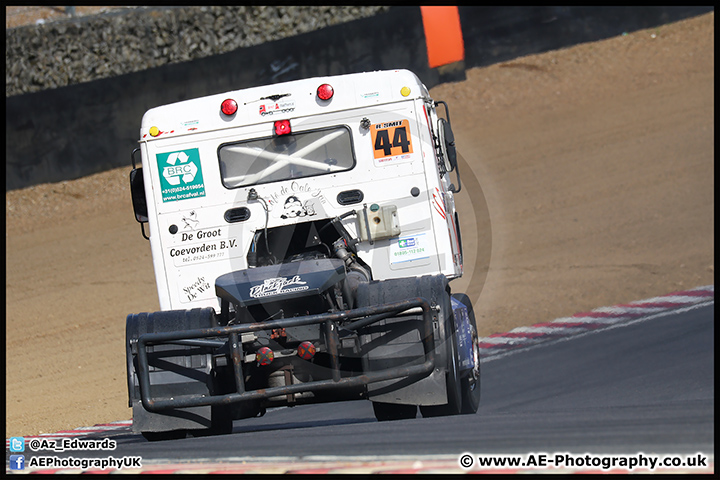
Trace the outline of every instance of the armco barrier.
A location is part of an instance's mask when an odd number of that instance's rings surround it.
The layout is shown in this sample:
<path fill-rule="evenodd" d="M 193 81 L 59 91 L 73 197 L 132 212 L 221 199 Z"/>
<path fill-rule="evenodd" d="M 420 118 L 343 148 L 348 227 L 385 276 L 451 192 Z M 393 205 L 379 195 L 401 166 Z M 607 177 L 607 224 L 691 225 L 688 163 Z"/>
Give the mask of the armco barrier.
<path fill-rule="evenodd" d="M 429 89 L 442 81 L 464 79 L 464 71 L 429 67 L 420 7 L 392 7 L 385 13 L 289 38 L 202 59 L 30 94 L 8 97 L 6 103 L 6 191 L 36 184 L 73 179 L 129 164 L 131 151 L 136 146 L 141 116 L 149 108 L 203 95 L 307 77 L 387 69 L 405 68 L 415 71 Z M 465 62 L 454 62 L 464 68 L 482 66 L 522 56 L 609 37 L 709 12 L 714 7 L 459 7 L 459 13 L 465 47 Z"/>

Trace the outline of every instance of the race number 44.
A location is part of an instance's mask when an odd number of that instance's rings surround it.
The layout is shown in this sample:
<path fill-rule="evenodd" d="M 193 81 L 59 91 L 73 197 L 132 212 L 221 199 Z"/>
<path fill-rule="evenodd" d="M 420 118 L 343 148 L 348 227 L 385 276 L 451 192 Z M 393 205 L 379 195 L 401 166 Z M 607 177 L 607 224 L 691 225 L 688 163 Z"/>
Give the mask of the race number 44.
<path fill-rule="evenodd" d="M 395 121 L 387 122 L 371 125 L 370 129 L 375 159 L 413 153 L 409 124 L 409 120 L 399 120 Z"/>

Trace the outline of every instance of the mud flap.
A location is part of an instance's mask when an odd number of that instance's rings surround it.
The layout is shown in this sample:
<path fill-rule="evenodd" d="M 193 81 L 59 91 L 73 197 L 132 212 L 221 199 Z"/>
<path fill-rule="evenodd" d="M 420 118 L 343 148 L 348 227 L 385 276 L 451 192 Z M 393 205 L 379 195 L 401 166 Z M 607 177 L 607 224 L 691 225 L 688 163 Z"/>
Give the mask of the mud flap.
<path fill-rule="evenodd" d="M 133 432 L 156 432 L 176 430 L 211 428 L 211 406 L 171 409 L 157 413 L 147 411 L 142 405 L 137 372 L 137 338 L 146 333 L 154 333 L 190 330 L 217 326 L 214 310 L 210 308 L 190 310 L 132 314 L 127 317 L 126 332 L 126 347 L 129 401 L 129 406 L 133 408 Z M 151 397 L 156 398 L 170 398 L 174 396 L 191 394 L 210 395 L 213 391 L 211 356 L 212 348 L 206 347 L 171 344 L 148 346 L 148 359 L 150 370 Z"/>
<path fill-rule="evenodd" d="M 436 367 L 430 375 L 423 378 L 413 378 L 409 377 L 368 384 L 367 389 L 369 399 L 376 402 L 419 405 L 439 405 L 447 403 L 446 380 L 447 363 L 446 328 L 442 328 L 445 322 L 452 321 L 452 314 L 449 294 L 447 290 L 447 278 L 442 275 L 415 278 L 393 279 L 366 283 L 359 286 L 357 294 L 357 307 L 363 307 L 405 300 L 420 297 L 424 298 L 433 306 L 439 306 L 439 310 L 433 310 L 433 330 L 435 342 Z M 418 314 L 386 319 L 364 329 L 360 337 L 363 370 L 367 372 L 377 371 L 397 367 L 405 367 L 424 363 L 424 354 L 421 337 L 422 315 Z"/>

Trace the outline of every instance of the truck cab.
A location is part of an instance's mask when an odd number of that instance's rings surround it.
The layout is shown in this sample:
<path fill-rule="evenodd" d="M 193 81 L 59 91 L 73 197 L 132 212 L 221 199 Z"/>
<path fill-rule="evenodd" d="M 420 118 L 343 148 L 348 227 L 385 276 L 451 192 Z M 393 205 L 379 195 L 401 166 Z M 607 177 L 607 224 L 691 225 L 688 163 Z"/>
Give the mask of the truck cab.
<path fill-rule="evenodd" d="M 127 339 L 129 404 L 133 407 L 134 429 L 149 438 L 179 435 L 199 429 L 226 431 L 234 419 L 262 414 L 266 407 L 363 398 L 371 400 L 379 421 L 414 416 L 419 405 L 424 416 L 476 411 L 479 398 L 479 365 L 472 305 L 465 295 L 451 295 L 449 282 L 463 274 L 461 234 L 453 197 L 461 187 L 447 105 L 433 100 L 417 76 L 405 69 L 313 78 L 228 92 L 152 108 L 143 117 L 130 179 L 135 213 L 152 252 L 160 311 L 127 316 Z M 444 105 L 445 119 L 438 115 L 437 106 Z"/>

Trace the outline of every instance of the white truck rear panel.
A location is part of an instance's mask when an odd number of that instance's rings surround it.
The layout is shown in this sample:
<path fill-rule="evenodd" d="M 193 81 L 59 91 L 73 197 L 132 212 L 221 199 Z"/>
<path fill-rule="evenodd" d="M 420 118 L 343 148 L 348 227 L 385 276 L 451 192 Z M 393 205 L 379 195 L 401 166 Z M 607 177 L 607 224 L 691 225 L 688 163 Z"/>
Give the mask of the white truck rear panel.
<path fill-rule="evenodd" d="M 268 206 L 267 228 L 335 217 L 355 208 L 396 205 L 401 232 L 398 237 L 358 244 L 358 254 L 371 268 L 375 279 L 401 278 L 441 273 L 452 279 L 463 273 L 455 227 L 454 202 L 447 175 L 439 176 L 436 153 L 428 123 L 438 121 L 427 91 L 414 74 L 403 70 L 317 78 L 247 89 L 195 99 L 151 109 L 142 119 L 141 142 L 145 189 L 147 193 L 150 239 L 161 310 L 212 307 L 220 311 L 213 282 L 222 274 L 248 268 L 246 256 L 255 231 L 266 228 L 266 213 L 262 202 L 247 200 L 252 187 Z M 222 177 L 219 149 L 226 144 L 238 144 L 237 151 L 245 150 L 244 141 L 272 137 L 275 120 L 289 120 L 293 134 L 332 127 L 345 127 L 351 140 L 354 168 L 329 166 L 330 173 L 227 188 L 236 180 Z M 339 205 L 337 197 L 340 192 L 357 189 L 365 193 L 360 204 Z M 230 224 L 224 217 L 229 208 L 248 207 L 251 216 L 245 221 Z M 220 104 L 229 97 L 237 101 L 238 112 L 230 118 L 220 113 Z M 318 100 L 316 90 L 323 83 L 330 83 L 335 91 L 331 100 Z M 347 230 L 357 237 L 357 216 L 344 219 Z M 299 157 L 287 161 L 298 162 L 298 170 L 311 168 Z M 364 118 L 370 119 L 370 129 L 360 126 Z M 398 135 L 397 129 L 404 127 L 407 138 Z M 320 139 L 309 147 L 324 148 Z M 396 141 L 399 146 L 390 147 L 386 140 Z M 261 98 L 283 94 L 276 100 Z M 417 198 L 410 193 L 415 187 L 419 192 Z M 348 135 L 339 129 L 337 135 Z M 378 135 L 387 135 L 384 142 Z"/>

